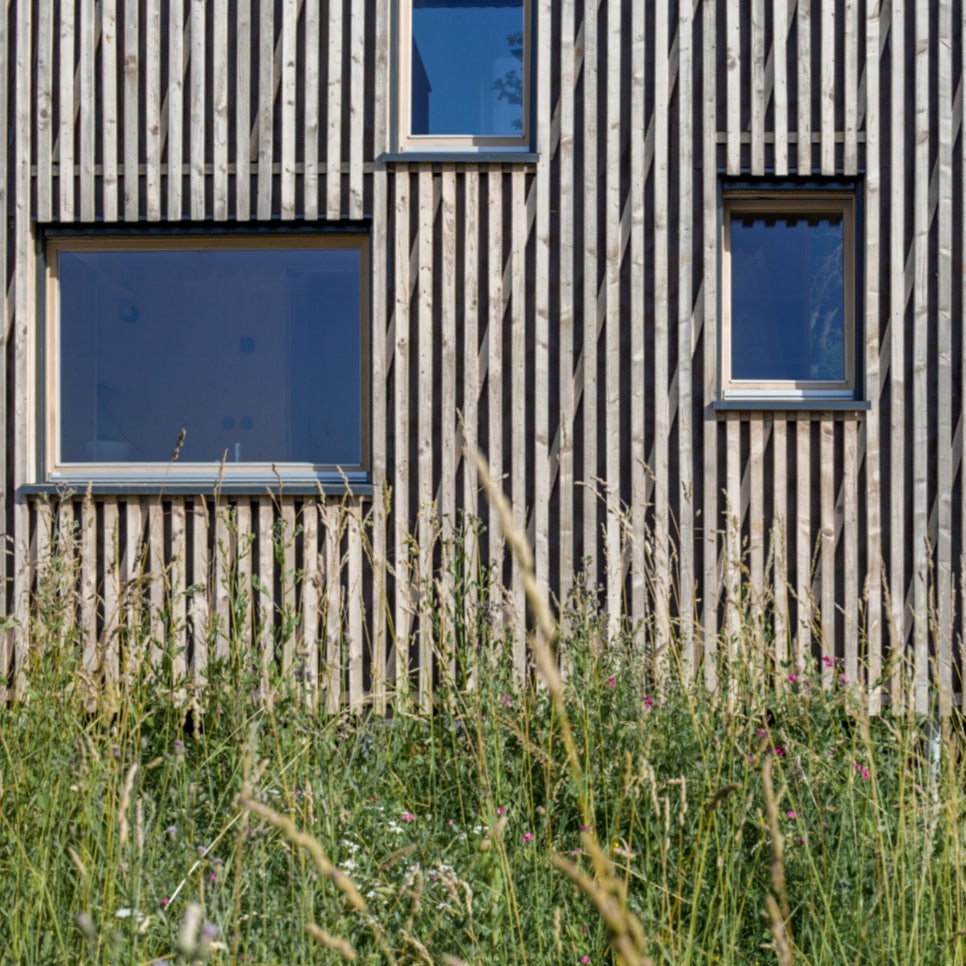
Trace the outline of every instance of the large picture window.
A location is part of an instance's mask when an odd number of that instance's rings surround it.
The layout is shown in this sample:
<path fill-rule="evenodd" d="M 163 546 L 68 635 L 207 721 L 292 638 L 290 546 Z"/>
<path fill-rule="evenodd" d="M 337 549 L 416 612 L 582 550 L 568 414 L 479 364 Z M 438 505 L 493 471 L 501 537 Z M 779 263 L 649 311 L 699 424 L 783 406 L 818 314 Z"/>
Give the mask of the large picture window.
<path fill-rule="evenodd" d="M 724 193 L 722 228 L 722 391 L 724 398 L 829 399 L 854 399 L 856 390 L 855 355 L 855 220 L 853 195 L 843 192 L 806 193 L 737 191 Z"/>
<path fill-rule="evenodd" d="M 523 148 L 529 146 L 530 33 L 529 0 L 399 0 L 399 145 L 405 149 L 447 147 L 463 149 Z"/>
<path fill-rule="evenodd" d="M 45 339 L 46 459 L 49 479 L 175 476 L 206 478 L 220 472 L 230 479 L 317 479 L 329 476 L 364 480 L 368 463 L 367 295 L 368 245 L 364 235 L 314 236 L 268 234 L 244 236 L 57 236 L 47 240 L 47 321 Z M 185 430 L 175 463 L 171 456 Z"/>

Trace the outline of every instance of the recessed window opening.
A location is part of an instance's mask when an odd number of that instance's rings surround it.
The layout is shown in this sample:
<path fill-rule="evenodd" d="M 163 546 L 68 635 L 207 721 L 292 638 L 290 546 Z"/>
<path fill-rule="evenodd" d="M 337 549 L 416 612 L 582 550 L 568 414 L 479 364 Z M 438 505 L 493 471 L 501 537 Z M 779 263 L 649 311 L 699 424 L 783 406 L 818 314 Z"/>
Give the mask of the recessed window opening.
<path fill-rule="evenodd" d="M 46 408 L 46 457 L 49 477 L 146 477 L 171 472 L 181 476 L 211 476 L 223 464 L 228 477 L 254 479 L 280 472 L 298 478 L 364 474 L 368 463 L 367 350 L 367 240 L 362 236 L 90 237 L 51 237 L 47 244 Z M 186 432 L 174 463 L 171 458 L 182 430 Z"/>
<path fill-rule="evenodd" d="M 854 249 L 854 200 L 844 193 L 777 193 L 773 195 L 737 192 L 725 194 L 723 214 L 722 278 L 722 391 L 725 398 L 855 398 Z"/>

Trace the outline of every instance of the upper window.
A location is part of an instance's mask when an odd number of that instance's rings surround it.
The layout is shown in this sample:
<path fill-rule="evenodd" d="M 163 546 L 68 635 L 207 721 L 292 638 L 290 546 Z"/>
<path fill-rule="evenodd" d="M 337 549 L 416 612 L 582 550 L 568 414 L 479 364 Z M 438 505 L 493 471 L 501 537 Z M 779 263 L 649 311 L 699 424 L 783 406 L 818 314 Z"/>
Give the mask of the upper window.
<path fill-rule="evenodd" d="M 854 399 L 856 393 L 855 350 L 855 223 L 853 195 L 843 192 L 762 192 L 736 191 L 723 194 L 721 389 L 724 399 Z"/>
<path fill-rule="evenodd" d="M 451 148 L 476 150 L 529 147 L 529 0 L 400 0 L 399 65 L 399 139 L 401 148 Z"/>
<path fill-rule="evenodd" d="M 46 467 L 49 479 L 169 478 L 265 480 L 334 478 L 365 479 L 368 462 L 367 296 L 368 246 L 365 236 L 263 236 L 58 236 L 47 239 L 47 322 L 45 334 Z"/>

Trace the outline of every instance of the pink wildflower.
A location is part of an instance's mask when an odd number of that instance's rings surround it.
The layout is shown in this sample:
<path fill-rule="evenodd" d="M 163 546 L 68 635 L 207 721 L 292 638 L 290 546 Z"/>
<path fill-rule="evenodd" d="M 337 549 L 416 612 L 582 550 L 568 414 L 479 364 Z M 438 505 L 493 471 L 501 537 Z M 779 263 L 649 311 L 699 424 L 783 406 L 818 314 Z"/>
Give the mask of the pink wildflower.
<path fill-rule="evenodd" d="M 401 817 L 402 821 L 407 822 L 412 822 L 416 820 L 416 818 L 414 814 L 406 810 Z"/>
<path fill-rule="evenodd" d="M 793 673 L 789 674 L 788 679 L 790 683 L 795 683 L 797 679 L 797 675 Z"/>
<path fill-rule="evenodd" d="M 611 676 L 613 677 L 609 677 L 607 682 L 609 687 L 613 688 L 616 687 L 616 681 L 615 677 Z"/>
<path fill-rule="evenodd" d="M 779 745 L 774 747 L 774 752 L 776 756 L 781 757 L 785 754 L 783 747 Z"/>
<path fill-rule="evenodd" d="M 170 904 L 171 900 L 169 897 L 166 897 L 162 898 L 161 903 L 162 908 L 166 907 Z"/>
<path fill-rule="evenodd" d="M 759 728 L 756 732 L 757 737 L 761 738 L 765 737 L 767 733 L 765 729 Z"/>
<path fill-rule="evenodd" d="M 505 706 L 509 708 L 513 705 L 511 694 L 506 693 L 502 695 L 502 700 Z"/>
<path fill-rule="evenodd" d="M 500 806 L 496 808 L 496 814 L 498 815 L 502 815 L 506 812 L 507 808 L 504 806 Z"/>
<path fill-rule="evenodd" d="M 793 810 L 788 810 L 786 814 L 789 819 L 794 820 L 797 818 L 797 813 Z"/>
<path fill-rule="evenodd" d="M 581 957 L 579 962 L 582 964 L 590 964 L 591 960 L 589 956 L 585 955 Z"/>
<path fill-rule="evenodd" d="M 644 703 L 647 708 L 650 709 L 653 707 L 653 700 L 648 694 L 644 698 Z"/>
<path fill-rule="evenodd" d="M 528 831 L 521 838 L 521 842 L 525 844 L 533 840 L 534 837 L 532 833 Z"/>
<path fill-rule="evenodd" d="M 864 780 L 869 780 L 870 776 L 870 772 L 867 768 L 863 768 L 862 771 L 862 776 Z"/>

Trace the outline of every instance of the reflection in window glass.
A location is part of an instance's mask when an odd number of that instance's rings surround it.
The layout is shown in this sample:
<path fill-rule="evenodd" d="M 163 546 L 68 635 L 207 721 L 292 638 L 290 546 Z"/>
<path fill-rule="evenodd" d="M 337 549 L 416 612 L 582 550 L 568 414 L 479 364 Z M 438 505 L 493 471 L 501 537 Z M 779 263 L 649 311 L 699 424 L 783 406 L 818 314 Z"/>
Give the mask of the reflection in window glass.
<path fill-rule="evenodd" d="M 60 458 L 64 462 L 168 462 L 183 427 L 187 433 L 178 463 L 243 462 L 357 466 L 362 463 L 361 251 L 354 247 L 341 249 L 61 250 L 58 255 L 60 364 L 59 383 Z"/>
<path fill-rule="evenodd" d="M 841 216 L 831 215 L 800 217 L 749 213 L 732 217 L 730 228 L 732 378 L 737 380 L 844 381 L 846 377 L 843 258 L 843 222 Z"/>
<path fill-rule="evenodd" d="M 412 0 L 412 23 L 411 133 L 415 135 L 446 135 L 520 137 L 524 130 L 524 0 Z"/>

